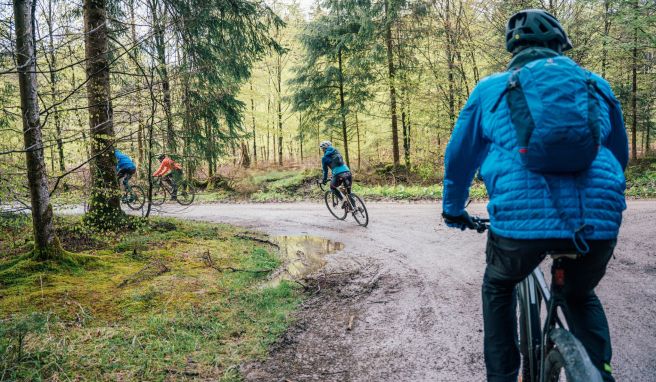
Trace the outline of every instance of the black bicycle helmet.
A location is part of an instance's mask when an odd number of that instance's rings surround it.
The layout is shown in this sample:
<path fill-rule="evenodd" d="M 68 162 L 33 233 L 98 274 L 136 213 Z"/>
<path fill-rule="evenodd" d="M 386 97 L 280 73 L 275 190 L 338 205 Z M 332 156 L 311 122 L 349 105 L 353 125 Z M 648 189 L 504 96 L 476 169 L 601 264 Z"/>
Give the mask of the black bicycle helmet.
<path fill-rule="evenodd" d="M 513 53 L 517 47 L 527 45 L 540 45 L 558 48 L 563 52 L 572 48 L 572 44 L 562 26 L 556 17 L 545 11 L 540 9 L 527 9 L 518 12 L 510 18 L 506 27 L 506 50 Z"/>

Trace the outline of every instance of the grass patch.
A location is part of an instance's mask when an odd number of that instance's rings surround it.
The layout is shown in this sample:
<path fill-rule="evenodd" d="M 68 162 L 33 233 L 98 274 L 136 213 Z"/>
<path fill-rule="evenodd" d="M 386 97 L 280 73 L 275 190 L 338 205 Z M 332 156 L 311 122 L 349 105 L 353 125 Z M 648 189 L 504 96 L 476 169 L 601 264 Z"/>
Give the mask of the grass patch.
<path fill-rule="evenodd" d="M 291 284 L 283 282 L 274 287 L 265 287 L 266 272 L 221 272 L 207 266 L 202 259 L 209 253 L 216 265 L 222 268 L 251 269 L 276 269 L 280 264 L 278 257 L 261 244 L 234 236 L 244 232 L 230 226 L 158 219 L 136 224 L 133 230 L 111 235 L 71 228 L 81 223 L 79 218 L 58 219 L 57 225 L 73 230 L 80 241 L 95 245 L 80 252 L 80 256 L 92 257 L 95 262 L 55 263 L 37 263 L 21 254 L 3 255 L 0 262 L 0 380 L 129 380 L 150 381 L 198 379 L 231 381 L 240 380 L 237 365 L 247 360 L 265 356 L 269 345 L 283 333 L 290 321 L 290 315 L 301 300 L 301 291 Z M 9 248 L 4 240 L 10 235 L 18 236 L 29 231 L 29 220 L 25 219 L 26 228 L 17 223 L 3 223 L 1 249 Z"/>

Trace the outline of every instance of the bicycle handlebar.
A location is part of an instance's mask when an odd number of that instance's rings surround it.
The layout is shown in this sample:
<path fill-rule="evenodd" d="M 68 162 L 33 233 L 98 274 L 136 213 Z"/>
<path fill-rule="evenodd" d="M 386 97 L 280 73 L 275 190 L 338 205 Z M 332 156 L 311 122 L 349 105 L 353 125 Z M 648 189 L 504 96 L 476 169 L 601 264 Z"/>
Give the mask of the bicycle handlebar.
<path fill-rule="evenodd" d="M 478 233 L 484 233 L 489 227 L 489 225 L 490 219 L 473 216 L 471 219 L 473 222 L 475 226 L 476 227 L 471 229 L 475 229 Z"/>

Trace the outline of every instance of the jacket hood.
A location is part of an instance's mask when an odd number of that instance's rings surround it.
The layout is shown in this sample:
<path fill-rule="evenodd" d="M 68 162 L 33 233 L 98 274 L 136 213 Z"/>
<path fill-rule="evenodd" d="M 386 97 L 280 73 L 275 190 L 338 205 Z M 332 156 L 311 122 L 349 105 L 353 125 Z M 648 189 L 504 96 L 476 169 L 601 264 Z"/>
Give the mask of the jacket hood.
<path fill-rule="evenodd" d="M 329 146 L 326 150 L 324 155 L 331 155 L 336 150 L 333 146 Z"/>

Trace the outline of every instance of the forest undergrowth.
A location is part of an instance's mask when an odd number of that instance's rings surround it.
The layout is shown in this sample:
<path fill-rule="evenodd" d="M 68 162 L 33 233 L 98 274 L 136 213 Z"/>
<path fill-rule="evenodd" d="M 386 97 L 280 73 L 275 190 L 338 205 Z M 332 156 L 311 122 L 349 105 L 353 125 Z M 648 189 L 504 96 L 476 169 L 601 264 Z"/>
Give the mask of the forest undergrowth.
<path fill-rule="evenodd" d="M 85 262 L 37 262 L 25 255 L 32 248 L 29 217 L 19 215 L 3 215 L 0 219 L 0 381 L 29 380 L 183 380 L 194 379 L 232 381 L 241 380 L 237 366 L 243 362 L 264 357 L 268 347 L 284 332 L 291 320 L 291 314 L 302 299 L 302 291 L 294 285 L 283 281 L 275 286 L 263 286 L 267 276 L 281 264 L 272 247 L 250 239 L 243 231 L 230 226 L 163 219 L 138 220 L 121 232 L 94 232 L 83 225 L 79 217 L 57 218 L 57 233 L 65 250 L 94 260 Z"/>

